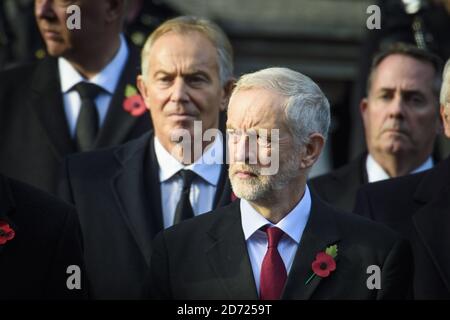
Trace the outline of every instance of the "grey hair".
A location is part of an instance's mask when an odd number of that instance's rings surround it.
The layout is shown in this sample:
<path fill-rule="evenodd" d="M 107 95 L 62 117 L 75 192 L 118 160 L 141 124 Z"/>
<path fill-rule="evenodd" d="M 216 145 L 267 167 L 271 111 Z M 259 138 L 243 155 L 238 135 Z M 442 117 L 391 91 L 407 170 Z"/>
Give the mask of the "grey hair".
<path fill-rule="evenodd" d="M 445 65 L 442 78 L 443 78 L 443 80 L 441 89 L 440 94 L 440 104 L 443 106 L 447 105 L 447 99 L 450 99 L 449 94 L 450 71 L 450 59 L 448 59 Z"/>
<path fill-rule="evenodd" d="M 141 53 L 141 64 L 143 78 L 146 79 L 149 66 L 148 59 L 152 47 L 158 38 L 169 32 L 174 32 L 180 34 L 185 34 L 189 32 L 199 32 L 208 38 L 217 50 L 218 58 L 219 75 L 221 84 L 224 85 L 233 78 L 233 50 L 230 42 L 224 31 L 217 25 L 208 19 L 190 16 L 181 16 L 166 21 L 153 31 L 146 41 Z"/>
<path fill-rule="evenodd" d="M 297 144 L 302 145 L 306 144 L 309 140 L 309 136 L 314 133 L 320 133 L 326 140 L 330 124 L 330 106 L 328 100 L 317 84 L 313 82 L 310 78 L 300 73 L 287 68 L 274 67 L 265 69 L 249 74 L 243 75 L 236 84 L 232 95 L 241 90 L 256 88 L 260 88 L 272 90 L 281 95 L 286 97 L 285 109 L 284 110 L 286 123 Z"/>

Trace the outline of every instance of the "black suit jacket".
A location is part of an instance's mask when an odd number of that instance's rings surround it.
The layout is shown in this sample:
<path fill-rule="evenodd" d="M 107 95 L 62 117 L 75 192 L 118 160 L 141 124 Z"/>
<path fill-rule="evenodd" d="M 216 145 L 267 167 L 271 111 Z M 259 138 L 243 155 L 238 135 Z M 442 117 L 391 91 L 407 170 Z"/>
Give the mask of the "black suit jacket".
<path fill-rule="evenodd" d="M 361 155 L 348 164 L 336 170 L 324 175 L 312 179 L 308 181 L 308 184 L 315 193 L 322 199 L 337 209 L 347 212 L 352 212 L 359 187 L 368 183 L 368 179 L 365 164 L 367 153 Z"/>
<path fill-rule="evenodd" d="M 0 73 L 0 171 L 14 178 L 30 184 L 51 193 L 56 193 L 58 183 L 62 170 L 61 166 L 65 155 L 76 152 L 76 147 L 70 135 L 64 110 L 59 77 L 57 59 L 49 57 L 34 64 L 13 69 Z M 125 87 L 129 84 L 135 84 L 140 59 L 137 50 L 130 45 L 128 60 L 111 101 L 106 119 L 100 131 L 94 148 L 117 145 L 134 138 L 138 137 L 151 128 L 151 121 L 147 112 L 139 117 L 132 116 L 123 109 Z"/>
<path fill-rule="evenodd" d="M 67 182 L 62 189 L 62 196 L 75 204 L 80 218 L 85 248 L 86 267 L 91 281 L 90 291 L 92 298 L 105 299 L 130 299 L 143 297 L 143 282 L 149 265 L 153 239 L 157 232 L 163 229 L 163 222 L 159 176 L 159 168 L 154 149 L 154 133 L 150 132 L 137 139 L 113 148 L 69 156 L 66 163 L 67 175 Z M 227 174 L 227 168 L 224 164 L 214 202 L 214 208 L 228 204 L 231 200 L 231 189 Z"/>
<path fill-rule="evenodd" d="M 388 229 L 356 215 L 339 213 L 326 205 L 313 195 L 311 212 L 285 286 L 282 299 L 385 299 L 406 298 L 410 286 L 411 264 L 410 248 L 405 240 L 401 240 Z M 242 229 L 239 200 L 230 205 L 174 226 L 158 234 L 153 243 L 153 253 L 150 266 L 148 289 L 152 298 L 161 299 L 257 299 L 258 295 Z M 336 270 L 326 278 L 315 277 L 311 282 L 305 284 L 312 273 L 311 265 L 317 254 L 333 244 L 338 245 L 338 255 L 336 259 Z M 369 275 L 365 272 L 370 265 L 378 265 L 381 269 L 381 290 L 369 290 L 365 284 Z"/>
<path fill-rule="evenodd" d="M 0 247 L 0 299 L 77 299 L 86 297 L 85 275 L 83 271 L 81 236 L 78 220 L 73 207 L 39 190 L 0 175 L 0 220 L 5 221 L 15 230 L 15 237 Z M 70 274 L 65 273 L 70 265 L 76 265 L 80 267 L 82 285 L 80 290 L 69 290 L 65 284 Z"/>
<path fill-rule="evenodd" d="M 411 241 L 415 263 L 414 288 L 414 297 L 420 299 L 450 299 L 450 165 L 450 157 L 429 170 L 421 173 L 363 186 L 358 194 L 355 211 L 384 224 L 401 233 Z"/>

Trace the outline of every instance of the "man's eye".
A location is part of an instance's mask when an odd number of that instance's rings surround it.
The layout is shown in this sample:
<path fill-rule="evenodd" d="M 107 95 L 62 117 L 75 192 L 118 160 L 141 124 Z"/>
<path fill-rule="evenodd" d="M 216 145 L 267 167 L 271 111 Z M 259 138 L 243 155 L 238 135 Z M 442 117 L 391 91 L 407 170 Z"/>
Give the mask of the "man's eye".
<path fill-rule="evenodd" d="M 272 141 L 271 142 L 271 137 L 262 135 L 258 136 L 258 144 L 260 144 L 262 146 L 270 146 Z"/>
<path fill-rule="evenodd" d="M 157 78 L 157 82 L 167 84 L 165 83 L 169 83 L 171 82 L 171 78 L 167 76 L 165 76 L 163 77 Z"/>
<path fill-rule="evenodd" d="M 417 104 L 421 104 L 425 101 L 424 100 L 421 96 L 415 95 L 416 96 L 412 96 L 410 100 L 411 100 L 412 103 Z"/>
<path fill-rule="evenodd" d="M 390 100 L 392 97 L 393 96 L 387 93 L 383 94 L 381 94 L 380 97 L 380 99 L 385 100 Z"/>
<path fill-rule="evenodd" d="M 204 77 L 200 76 L 191 76 L 187 78 L 187 82 L 193 85 L 198 85 L 203 83 L 207 81 L 206 80 Z"/>

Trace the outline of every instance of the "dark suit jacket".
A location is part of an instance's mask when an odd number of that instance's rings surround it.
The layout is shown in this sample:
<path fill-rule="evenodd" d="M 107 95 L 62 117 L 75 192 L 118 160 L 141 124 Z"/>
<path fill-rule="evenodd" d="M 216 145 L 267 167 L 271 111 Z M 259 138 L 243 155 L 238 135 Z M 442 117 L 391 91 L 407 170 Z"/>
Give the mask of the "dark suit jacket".
<path fill-rule="evenodd" d="M 143 282 L 149 265 L 153 239 L 157 232 L 163 229 L 163 222 L 159 176 L 159 168 L 154 149 L 153 133 L 150 132 L 137 139 L 113 148 L 69 156 L 66 163 L 67 173 L 67 183 L 62 190 L 63 197 L 76 205 L 80 219 L 85 247 L 85 257 L 88 274 L 91 282 L 91 297 L 101 299 L 122 299 L 143 298 Z M 214 203 L 214 208 L 228 204 L 231 200 L 231 189 L 227 174 L 227 169 L 224 164 Z"/>
<path fill-rule="evenodd" d="M 62 170 L 61 166 L 65 155 L 76 152 L 75 144 L 70 136 L 63 105 L 58 69 L 57 59 L 49 57 L 34 64 L 13 69 L 0 73 L 0 172 L 51 193 L 56 193 L 58 183 Z M 132 116 L 123 109 L 125 88 L 127 84 L 135 84 L 140 59 L 136 49 L 129 45 L 129 56 L 127 64 L 122 74 L 110 104 L 107 116 L 96 141 L 95 148 L 117 145 L 134 138 L 138 137 L 151 128 L 150 116 L 146 113 L 139 117 Z"/>
<path fill-rule="evenodd" d="M 420 299 L 450 299 L 450 166 L 450 157 L 437 165 L 432 169 L 421 173 L 363 186 L 358 194 L 355 211 L 384 224 L 399 232 L 409 239 L 412 245 L 415 266 L 414 285 L 414 297 Z"/>
<path fill-rule="evenodd" d="M 311 212 L 285 286 L 282 299 L 386 299 L 405 298 L 410 287 L 411 263 L 410 248 L 405 240 L 401 240 L 389 229 L 355 215 L 336 212 L 313 195 Z M 257 299 L 258 297 L 241 223 L 240 202 L 236 201 L 230 205 L 174 226 L 157 235 L 153 243 L 148 289 L 152 298 L 161 299 Z M 304 284 L 312 273 L 311 265 L 317 254 L 333 244 L 338 245 L 338 255 L 336 259 L 336 270 L 326 278 L 315 277 L 310 283 Z M 378 265 L 381 269 L 381 290 L 369 290 L 365 284 L 369 276 L 366 272 L 369 265 Z"/>
<path fill-rule="evenodd" d="M 85 275 L 83 271 L 81 238 L 78 220 L 74 208 L 51 196 L 39 190 L 0 175 L 0 220 L 8 223 L 15 232 L 15 237 L 0 247 L 0 299 L 77 299 L 86 297 Z M 69 290 L 65 284 L 70 274 L 65 273 L 70 265 L 78 265 L 81 269 L 82 290 Z"/>
<path fill-rule="evenodd" d="M 347 212 L 351 212 L 354 206 L 357 192 L 360 186 L 368 183 L 368 179 L 365 164 L 367 153 L 360 155 L 360 156 L 348 164 L 336 170 L 324 175 L 312 179 L 308 181 L 308 184 L 315 193 L 322 199 L 337 209 Z"/>

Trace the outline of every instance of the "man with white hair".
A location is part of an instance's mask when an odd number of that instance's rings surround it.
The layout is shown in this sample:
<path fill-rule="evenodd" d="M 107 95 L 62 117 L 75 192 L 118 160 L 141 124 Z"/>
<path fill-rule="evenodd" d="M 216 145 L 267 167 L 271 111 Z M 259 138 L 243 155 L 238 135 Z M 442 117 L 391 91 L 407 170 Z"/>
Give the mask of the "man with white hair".
<path fill-rule="evenodd" d="M 447 158 L 430 170 L 421 173 L 384 182 L 380 182 L 362 187 L 358 193 L 355 211 L 384 224 L 401 233 L 410 240 L 412 246 L 414 259 L 414 297 L 418 299 L 450 299 L 450 237 L 450 158 Z M 443 83 L 440 96 L 440 111 L 445 130 L 445 135 L 450 139 L 450 59 L 445 66 L 443 76 Z"/>
<path fill-rule="evenodd" d="M 340 213 L 329 207 L 310 191 L 306 184 L 307 174 L 319 156 L 326 140 L 330 119 L 329 103 L 319 87 L 308 77 L 286 68 L 269 68 L 242 77 L 238 82 L 231 97 L 228 110 L 227 133 L 230 161 L 229 175 L 234 192 L 241 200 L 163 231 L 155 238 L 149 276 L 148 289 L 152 298 L 157 299 L 371 299 L 405 298 L 408 291 L 410 272 L 410 250 L 406 242 L 387 229 L 358 216 Z M 368 285 L 368 266 L 380 267 L 380 286 L 376 289 Z M 269 167 L 279 169 L 274 174 Z"/>

